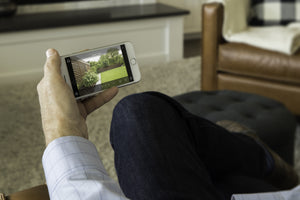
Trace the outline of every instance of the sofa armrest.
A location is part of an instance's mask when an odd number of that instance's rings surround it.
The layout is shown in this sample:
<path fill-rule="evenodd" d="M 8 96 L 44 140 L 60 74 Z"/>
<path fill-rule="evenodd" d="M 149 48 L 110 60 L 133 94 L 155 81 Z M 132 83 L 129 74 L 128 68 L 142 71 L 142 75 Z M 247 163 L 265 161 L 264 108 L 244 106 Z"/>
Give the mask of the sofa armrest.
<path fill-rule="evenodd" d="M 203 5 L 202 10 L 202 59 L 201 82 L 201 90 L 217 90 L 217 79 L 218 47 L 222 40 L 222 33 L 223 17 L 224 9 L 222 3 L 209 3 Z"/>

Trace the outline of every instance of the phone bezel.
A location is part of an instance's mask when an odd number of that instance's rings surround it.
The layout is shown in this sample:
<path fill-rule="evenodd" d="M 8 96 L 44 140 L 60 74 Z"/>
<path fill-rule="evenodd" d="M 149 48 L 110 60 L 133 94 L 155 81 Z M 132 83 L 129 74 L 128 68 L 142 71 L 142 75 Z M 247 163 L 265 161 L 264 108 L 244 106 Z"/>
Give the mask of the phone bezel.
<path fill-rule="evenodd" d="M 104 49 L 117 46 L 125 45 L 125 47 L 127 54 L 128 60 L 126 61 L 124 56 L 124 61 L 128 63 L 131 70 L 132 74 L 133 81 L 123 84 L 116 86 L 119 87 L 119 88 L 139 82 L 141 78 L 140 70 L 139 69 L 134 50 L 132 43 L 128 42 L 124 42 L 120 43 L 114 44 L 107 46 L 105 46 L 88 50 L 74 53 L 66 55 L 61 56 L 61 73 L 63 77 L 66 82 L 71 88 L 74 95 L 74 92 L 70 78 L 65 58 L 69 57 L 83 54 L 91 52 L 98 51 L 102 49 Z M 95 92 L 77 97 L 74 97 L 78 100 L 79 99 L 83 99 L 88 97 L 93 96 L 105 90 L 100 90 Z"/>

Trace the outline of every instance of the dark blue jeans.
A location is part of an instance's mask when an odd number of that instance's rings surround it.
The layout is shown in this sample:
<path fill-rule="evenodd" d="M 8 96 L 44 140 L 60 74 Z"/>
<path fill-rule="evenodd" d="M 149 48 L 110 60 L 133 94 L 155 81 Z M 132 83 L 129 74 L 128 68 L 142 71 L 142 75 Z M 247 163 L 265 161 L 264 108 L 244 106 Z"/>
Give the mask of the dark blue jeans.
<path fill-rule="evenodd" d="M 171 98 L 162 94 L 154 92 L 147 92 L 126 97 L 118 103 L 114 110 L 111 128 L 111 143 L 115 153 L 115 165 L 120 185 L 125 195 L 132 200 L 150 200 L 199 199 L 210 200 L 229 199 L 232 193 L 248 193 L 270 191 L 275 191 L 275 188 L 263 180 L 267 173 L 265 150 L 251 138 L 242 134 L 231 133 L 219 126 L 207 120 L 194 115 L 185 110 L 181 105 Z"/>

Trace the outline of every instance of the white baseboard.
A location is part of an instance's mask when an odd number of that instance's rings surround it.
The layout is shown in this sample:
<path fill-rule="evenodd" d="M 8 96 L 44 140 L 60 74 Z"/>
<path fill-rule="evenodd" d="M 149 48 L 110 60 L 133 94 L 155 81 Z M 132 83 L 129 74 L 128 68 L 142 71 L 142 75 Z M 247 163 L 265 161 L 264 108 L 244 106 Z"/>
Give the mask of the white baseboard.
<path fill-rule="evenodd" d="M 184 40 L 188 40 L 201 39 L 202 37 L 202 33 L 200 32 L 196 32 L 194 33 L 185 33 L 184 36 Z"/>
<path fill-rule="evenodd" d="M 42 79 L 43 75 L 43 71 L 42 69 L 40 70 L 32 70 L 20 72 L 16 73 L 17 72 L 10 73 L 0 74 L 0 84 L 3 85 L 8 85 L 17 83 L 19 84 L 25 82 L 37 82 Z"/>

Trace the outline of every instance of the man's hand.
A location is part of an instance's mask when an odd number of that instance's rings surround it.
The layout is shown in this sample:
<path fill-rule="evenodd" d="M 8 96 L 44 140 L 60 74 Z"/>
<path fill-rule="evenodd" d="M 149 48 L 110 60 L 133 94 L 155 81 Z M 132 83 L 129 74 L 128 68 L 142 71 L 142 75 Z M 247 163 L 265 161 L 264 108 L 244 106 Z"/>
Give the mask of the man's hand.
<path fill-rule="evenodd" d="M 76 102 L 75 98 L 71 89 L 65 82 L 61 75 L 60 68 L 60 58 L 58 52 L 52 48 L 46 51 L 47 59 L 44 68 L 44 76 L 37 87 L 41 109 L 42 123 L 46 142 L 46 146 L 52 141 L 57 138 L 65 136 L 80 136 L 88 139 L 88 132 L 85 120 L 87 115 L 111 100 L 118 92 L 118 88 L 114 87 L 107 90 L 94 97 L 85 100 L 81 102 Z"/>

